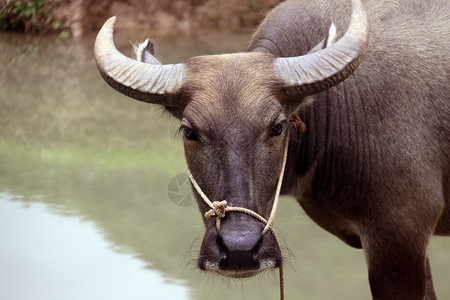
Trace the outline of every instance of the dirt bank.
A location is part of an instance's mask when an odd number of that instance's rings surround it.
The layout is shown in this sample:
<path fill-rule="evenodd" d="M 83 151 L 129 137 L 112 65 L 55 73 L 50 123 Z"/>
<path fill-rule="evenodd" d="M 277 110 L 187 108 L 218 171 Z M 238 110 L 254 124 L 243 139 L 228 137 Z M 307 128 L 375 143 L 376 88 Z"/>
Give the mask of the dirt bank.
<path fill-rule="evenodd" d="M 56 19 L 60 20 L 64 27 L 69 29 L 73 36 L 81 36 L 89 32 L 98 30 L 107 18 L 114 15 L 118 17 L 117 30 L 126 29 L 137 30 L 144 29 L 150 33 L 156 33 L 161 36 L 173 35 L 181 33 L 188 34 L 207 28 L 219 28 L 234 31 L 244 27 L 252 27 L 259 23 L 267 11 L 273 7 L 282 0 L 263 0 L 259 1 L 251 0 L 177 0 L 173 1 L 163 0 L 127 0 L 119 1 L 97 0 L 92 1 L 82 0 L 60 0 L 58 5 L 54 8 L 53 13 Z"/>

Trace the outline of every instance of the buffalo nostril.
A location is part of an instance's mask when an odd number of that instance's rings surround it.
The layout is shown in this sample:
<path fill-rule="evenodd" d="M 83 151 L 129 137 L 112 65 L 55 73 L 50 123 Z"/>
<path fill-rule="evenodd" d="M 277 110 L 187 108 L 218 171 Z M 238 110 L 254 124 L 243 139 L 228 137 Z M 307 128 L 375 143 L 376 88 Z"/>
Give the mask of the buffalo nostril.
<path fill-rule="evenodd" d="M 218 235 L 216 239 L 217 249 L 218 247 L 220 258 L 220 260 L 224 260 L 228 258 L 227 257 L 228 250 L 225 244 L 221 235 Z"/>
<path fill-rule="evenodd" d="M 255 269 L 259 268 L 258 255 L 263 241 L 263 237 L 259 231 L 255 232 L 243 231 L 229 231 L 221 234 L 217 240 L 218 244 L 224 252 L 221 261 L 221 267 L 224 269 Z"/>
<path fill-rule="evenodd" d="M 252 253 L 253 256 L 252 256 L 255 261 L 257 261 L 259 259 L 259 255 L 260 251 L 263 241 L 263 235 L 261 235 L 261 236 L 257 243 L 254 247 Z"/>

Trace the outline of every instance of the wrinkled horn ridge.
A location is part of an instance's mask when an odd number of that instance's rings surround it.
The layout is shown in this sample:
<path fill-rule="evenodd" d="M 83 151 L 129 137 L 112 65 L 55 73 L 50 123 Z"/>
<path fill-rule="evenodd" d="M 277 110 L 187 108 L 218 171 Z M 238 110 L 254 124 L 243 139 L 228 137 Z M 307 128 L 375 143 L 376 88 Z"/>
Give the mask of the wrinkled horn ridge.
<path fill-rule="evenodd" d="M 177 106 L 177 94 L 184 81 L 186 70 L 184 64 L 150 64 L 131 59 L 120 53 L 114 45 L 113 34 L 116 17 L 110 17 L 105 23 L 99 32 L 96 39 L 94 49 L 97 67 L 104 80 L 112 87 L 118 91 L 130 97 L 141 101 L 169 106 Z"/>
<path fill-rule="evenodd" d="M 303 97 L 323 91 L 337 84 L 345 79 L 353 73 L 361 62 L 367 49 L 369 36 L 367 17 L 360 0 L 352 0 L 352 14 L 350 24 L 347 31 L 341 39 L 331 46 L 319 51 L 296 57 L 278 58 L 275 61 L 275 67 L 280 78 L 288 95 L 293 96 L 299 96 Z"/>

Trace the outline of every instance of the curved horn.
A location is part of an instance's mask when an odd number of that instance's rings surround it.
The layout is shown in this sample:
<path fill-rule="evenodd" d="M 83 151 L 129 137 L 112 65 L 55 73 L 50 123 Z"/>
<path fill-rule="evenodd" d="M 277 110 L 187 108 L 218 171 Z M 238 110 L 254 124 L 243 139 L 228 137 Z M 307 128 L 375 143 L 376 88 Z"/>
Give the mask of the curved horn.
<path fill-rule="evenodd" d="M 295 57 L 277 58 L 275 61 L 275 67 L 279 76 L 288 95 L 299 96 L 305 97 L 309 95 L 321 92 L 339 83 L 351 75 L 360 64 L 367 49 L 369 37 L 368 24 L 366 14 L 359 0 L 352 0 L 352 14 L 350 24 L 348 30 L 342 38 L 334 44 L 322 50 L 301 56 Z"/>
<path fill-rule="evenodd" d="M 105 23 L 99 32 L 96 39 L 94 49 L 97 67 L 104 80 L 112 87 L 118 91 L 134 99 L 150 103 L 160 104 L 166 106 L 178 106 L 177 99 L 177 94 L 184 81 L 186 69 L 184 64 L 170 64 L 166 65 L 158 64 L 149 64 L 128 58 L 118 51 L 113 42 L 113 34 L 116 17 L 110 17 Z"/>

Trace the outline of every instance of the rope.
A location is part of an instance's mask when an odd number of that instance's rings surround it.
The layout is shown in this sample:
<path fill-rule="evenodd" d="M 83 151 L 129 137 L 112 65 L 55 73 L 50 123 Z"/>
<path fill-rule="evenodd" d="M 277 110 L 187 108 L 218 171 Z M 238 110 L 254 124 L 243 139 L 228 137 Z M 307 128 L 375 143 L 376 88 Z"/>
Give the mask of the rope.
<path fill-rule="evenodd" d="M 186 160 L 185 161 L 188 175 L 194 188 L 203 200 L 211 209 L 204 214 L 206 219 L 210 219 L 216 216 L 216 228 L 219 233 L 220 231 L 220 227 L 221 219 L 225 217 L 226 212 L 240 212 L 245 213 L 255 218 L 266 225 L 265 226 L 262 232 L 262 236 L 268 231 L 270 231 L 274 238 L 281 252 L 281 248 L 279 240 L 272 226 L 277 209 L 285 168 L 287 160 L 289 137 L 289 130 L 285 139 L 283 158 L 282 166 L 279 177 L 275 194 L 273 206 L 268 220 L 252 210 L 242 207 L 238 207 L 228 206 L 226 200 L 212 202 L 204 193 L 194 178 L 191 172 Z M 280 299 L 284 300 L 284 274 L 282 264 L 279 268 L 280 284 Z M 300 120 L 296 114 L 289 119 L 289 126 L 296 128 L 297 120 L 293 120 L 296 118 Z"/>
<path fill-rule="evenodd" d="M 266 233 L 269 228 L 271 229 L 273 224 L 274 219 L 278 205 L 279 198 L 285 169 L 287 158 L 287 154 L 289 138 L 289 130 L 288 132 L 285 141 L 282 167 L 280 173 L 276 191 L 274 199 L 274 201 L 270 215 L 265 227 L 262 232 L 262 236 Z M 273 234 L 275 235 L 272 229 Z"/>

